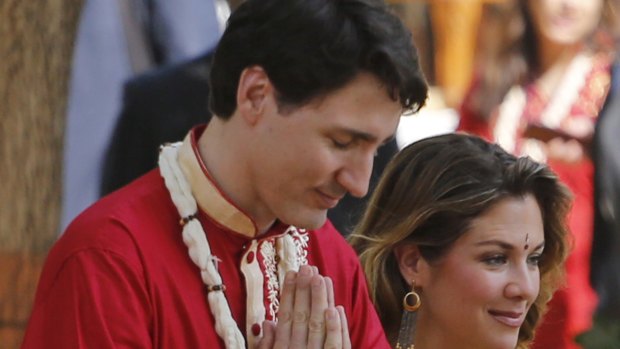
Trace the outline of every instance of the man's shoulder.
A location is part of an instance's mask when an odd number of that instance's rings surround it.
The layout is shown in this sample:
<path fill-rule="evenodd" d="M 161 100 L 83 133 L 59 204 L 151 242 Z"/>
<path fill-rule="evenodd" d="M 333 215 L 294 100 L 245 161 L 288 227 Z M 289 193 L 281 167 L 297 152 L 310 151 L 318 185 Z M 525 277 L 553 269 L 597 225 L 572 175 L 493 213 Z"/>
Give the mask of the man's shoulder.
<path fill-rule="evenodd" d="M 161 229 L 167 225 L 176 225 L 177 215 L 172 202 L 157 169 L 151 171 L 124 187 L 104 197 L 92 205 L 75 218 L 68 227 L 58 243 L 67 249 L 66 253 L 77 250 L 92 248 L 107 249 L 111 250 L 132 248 L 145 234 L 150 234 L 154 238 L 153 234 L 157 229 Z"/>
<path fill-rule="evenodd" d="M 104 277 L 122 271 L 133 275 L 139 278 L 146 277 L 146 270 L 157 270 L 158 265 L 153 263 L 159 260 L 163 263 L 176 253 L 181 255 L 187 252 L 182 249 L 178 249 L 180 237 L 178 215 L 158 171 L 153 170 L 135 181 L 99 200 L 75 218 L 49 252 L 44 266 L 41 289 L 46 290 L 53 287 L 60 275 L 91 278 Z"/>
<path fill-rule="evenodd" d="M 160 174 L 159 168 L 155 168 L 126 185 L 115 191 L 105 196 L 83 212 L 82 216 L 89 217 L 94 217 L 109 216 L 116 219 L 124 218 L 135 214 L 139 214 L 143 211 L 150 211 L 159 207 L 163 204 L 167 207 L 173 207 L 169 193 L 165 186 L 164 181 Z"/>

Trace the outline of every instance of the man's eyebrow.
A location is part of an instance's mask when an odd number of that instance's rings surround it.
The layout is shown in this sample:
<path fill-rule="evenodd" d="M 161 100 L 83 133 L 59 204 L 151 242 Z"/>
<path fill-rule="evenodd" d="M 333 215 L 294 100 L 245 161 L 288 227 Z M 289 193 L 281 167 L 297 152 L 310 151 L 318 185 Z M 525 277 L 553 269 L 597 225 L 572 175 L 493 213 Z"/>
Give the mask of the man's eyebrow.
<path fill-rule="evenodd" d="M 377 137 L 369 133 L 353 129 L 347 128 L 343 129 L 342 128 L 342 132 L 348 133 L 350 135 L 354 138 L 356 139 L 360 139 L 369 142 L 373 142 L 377 140 Z"/>
<path fill-rule="evenodd" d="M 365 132 L 349 128 L 344 128 L 339 131 L 344 132 L 350 134 L 353 138 L 358 139 L 360 139 L 367 142 L 374 142 L 378 141 L 378 137 L 372 134 Z M 395 134 L 392 134 L 384 140 L 381 144 L 382 145 L 386 144 L 390 142 L 394 139 L 395 139 Z"/>
<path fill-rule="evenodd" d="M 396 137 L 395 133 L 394 135 L 393 133 L 392 135 L 385 139 L 382 143 L 382 145 L 388 144 L 389 143 L 393 141 Z"/>

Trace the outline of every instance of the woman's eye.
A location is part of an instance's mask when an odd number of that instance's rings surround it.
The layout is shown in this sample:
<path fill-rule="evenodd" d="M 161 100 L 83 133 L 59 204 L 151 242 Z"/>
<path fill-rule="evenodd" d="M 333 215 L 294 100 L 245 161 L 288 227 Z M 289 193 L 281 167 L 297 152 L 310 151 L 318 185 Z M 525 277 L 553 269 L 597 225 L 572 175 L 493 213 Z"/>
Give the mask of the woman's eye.
<path fill-rule="evenodd" d="M 483 262 L 489 265 L 494 266 L 498 266 L 503 265 L 507 263 L 507 259 L 506 256 L 502 255 L 495 255 L 483 259 Z"/>
<path fill-rule="evenodd" d="M 536 266 L 538 266 L 541 258 L 541 254 L 537 254 L 529 256 L 527 261 L 529 265 Z"/>

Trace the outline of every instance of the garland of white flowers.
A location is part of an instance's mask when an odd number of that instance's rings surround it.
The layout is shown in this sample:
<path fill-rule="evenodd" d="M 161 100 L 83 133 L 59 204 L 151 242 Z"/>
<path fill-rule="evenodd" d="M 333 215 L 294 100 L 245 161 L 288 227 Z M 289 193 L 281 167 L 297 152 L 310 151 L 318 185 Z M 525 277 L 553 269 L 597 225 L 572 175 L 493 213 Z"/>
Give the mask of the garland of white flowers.
<path fill-rule="evenodd" d="M 161 147 L 159 159 L 160 172 L 170 193 L 173 202 L 182 218 L 180 222 L 183 227 L 182 236 L 184 242 L 188 248 L 189 255 L 194 264 L 200 268 L 202 281 L 207 285 L 208 292 L 207 297 L 210 308 L 215 320 L 215 330 L 222 339 L 227 349 L 245 349 L 245 341 L 243 336 L 231 314 L 230 308 L 224 293 L 225 288 L 216 265 L 218 259 L 211 254 L 210 246 L 203 228 L 197 218 L 198 207 L 195 199 L 192 194 L 190 186 L 177 162 L 178 147 L 182 143 L 177 143 Z"/>
<path fill-rule="evenodd" d="M 540 120 L 545 126 L 555 128 L 559 127 L 561 122 L 568 116 L 570 109 L 579 96 L 580 92 L 585 84 L 587 75 L 593 69 L 593 57 L 587 53 L 581 53 L 574 57 L 569 66 L 560 83 L 558 88 L 541 114 Z M 525 91 L 522 86 L 513 86 L 508 93 L 499 107 L 493 134 L 498 144 L 508 151 L 514 153 L 516 150 L 516 131 L 525 108 L 527 100 Z M 542 156 L 542 154 L 537 154 L 536 158 Z"/>

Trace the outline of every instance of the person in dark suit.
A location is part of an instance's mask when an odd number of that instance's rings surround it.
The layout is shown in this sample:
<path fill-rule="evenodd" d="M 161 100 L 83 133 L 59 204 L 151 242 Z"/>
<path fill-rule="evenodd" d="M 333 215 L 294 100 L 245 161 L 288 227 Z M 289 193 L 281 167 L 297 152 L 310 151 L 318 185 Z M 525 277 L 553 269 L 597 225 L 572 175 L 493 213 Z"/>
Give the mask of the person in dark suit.
<path fill-rule="evenodd" d="M 100 194 L 103 196 L 127 184 L 157 166 L 158 148 L 162 143 L 180 141 L 194 125 L 208 122 L 212 115 L 208 107 L 209 85 L 209 73 L 213 52 L 209 51 L 192 60 L 151 71 L 131 79 L 125 84 L 122 110 L 105 157 Z M 347 194 L 334 209 L 329 210 L 328 217 L 341 234 L 348 235 L 362 215 L 368 196 L 360 199 Z M 375 159 L 369 186 L 369 194 L 373 190 L 387 163 L 398 150 L 397 142 L 393 140 L 380 148 Z"/>
<path fill-rule="evenodd" d="M 159 144 L 181 140 L 193 125 L 208 122 L 211 115 L 208 109 L 208 82 L 209 70 L 213 53 L 209 51 L 192 60 L 154 70 L 140 75 L 127 81 L 124 87 L 122 109 L 105 156 L 100 193 L 103 196 L 121 187 L 154 168 L 157 163 Z"/>
<path fill-rule="evenodd" d="M 594 137 L 593 145 L 595 168 L 595 228 L 591 266 L 592 270 L 591 275 L 592 284 L 599 296 L 599 302 L 597 316 L 620 321 L 620 177 L 620 144 L 618 137 L 620 130 L 620 57 L 615 62 L 612 71 L 612 85 L 604 107 L 600 114 Z"/>

